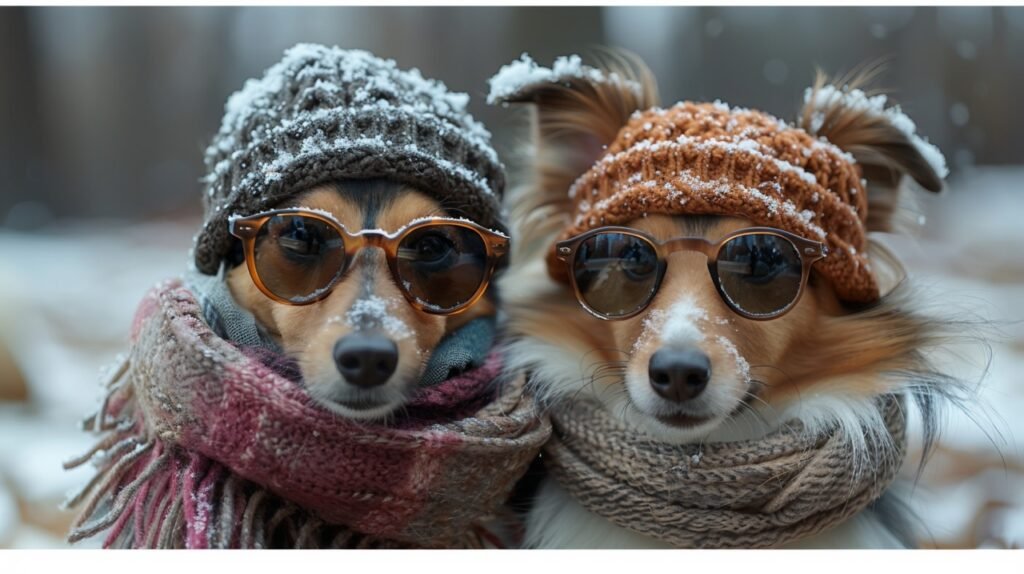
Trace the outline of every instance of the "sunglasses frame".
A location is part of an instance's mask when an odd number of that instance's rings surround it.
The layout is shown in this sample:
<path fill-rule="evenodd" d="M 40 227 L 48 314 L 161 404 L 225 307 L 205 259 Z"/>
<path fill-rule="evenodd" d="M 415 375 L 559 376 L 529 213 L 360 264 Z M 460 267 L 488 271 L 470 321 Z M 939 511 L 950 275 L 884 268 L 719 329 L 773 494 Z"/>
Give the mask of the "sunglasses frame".
<path fill-rule="evenodd" d="M 603 320 L 624 320 L 634 317 L 644 311 L 654 299 L 660 289 L 667 267 L 668 255 L 680 251 L 694 251 L 702 253 L 707 257 L 707 267 L 717 291 L 728 307 L 744 318 L 761 321 L 778 318 L 792 310 L 799 301 L 804 291 L 813 263 L 827 257 L 830 250 L 826 245 L 783 230 L 769 227 L 754 227 L 741 229 L 728 234 L 715 243 L 700 237 L 680 237 L 661 241 L 649 234 L 629 227 L 607 226 L 594 229 L 557 243 L 555 247 L 555 256 L 566 264 L 569 280 L 577 300 L 588 313 Z M 650 293 L 642 305 L 628 314 L 611 316 L 599 312 L 588 305 L 579 289 L 574 272 L 575 259 L 579 245 L 592 237 L 607 233 L 625 234 L 640 239 L 652 247 L 658 258 L 656 281 Z M 766 235 L 782 237 L 793 245 L 801 259 L 801 279 L 796 296 L 786 307 L 770 314 L 749 313 L 740 308 L 723 289 L 718 272 L 718 256 L 723 246 L 731 240 L 748 235 Z"/>
<path fill-rule="evenodd" d="M 499 263 L 508 252 L 509 237 L 468 220 L 438 217 L 417 219 L 391 233 L 378 230 L 361 230 L 353 234 L 341 223 L 326 213 L 300 208 L 289 208 L 269 211 L 245 217 L 233 217 L 229 219 L 229 233 L 242 241 L 247 268 L 253 281 L 262 293 L 276 302 L 288 305 L 303 306 L 315 303 L 327 297 L 349 270 L 358 252 L 367 247 L 376 247 L 383 250 L 393 279 L 408 302 L 416 309 L 425 313 L 437 315 L 455 315 L 467 309 L 481 298 L 489 285 L 494 272 L 499 268 Z M 256 240 L 262 227 L 274 216 L 297 215 L 314 219 L 327 225 L 338 233 L 344 247 L 344 262 L 328 284 L 307 300 L 293 301 L 279 296 L 271 291 L 262 280 L 256 266 Z M 398 269 L 398 252 L 400 243 L 410 233 L 426 227 L 454 226 L 472 230 L 480 236 L 486 249 L 487 262 L 481 282 L 473 296 L 466 301 L 450 309 L 443 309 L 417 298 L 404 287 Z"/>

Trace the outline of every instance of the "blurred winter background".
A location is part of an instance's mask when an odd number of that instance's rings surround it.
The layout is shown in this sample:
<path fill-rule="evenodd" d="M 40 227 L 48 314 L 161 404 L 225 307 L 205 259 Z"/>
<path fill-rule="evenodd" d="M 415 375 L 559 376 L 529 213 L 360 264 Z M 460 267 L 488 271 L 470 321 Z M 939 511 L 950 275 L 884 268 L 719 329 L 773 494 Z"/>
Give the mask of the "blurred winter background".
<path fill-rule="evenodd" d="M 75 422 L 96 403 L 98 373 L 125 345 L 133 307 L 149 285 L 180 272 L 200 216 L 201 151 L 217 127 L 226 96 L 280 57 L 282 50 L 300 40 L 366 48 L 473 95 L 472 111 L 492 129 L 501 152 L 513 144 L 512 114 L 483 105 L 487 77 L 526 50 L 542 63 L 598 45 L 624 46 L 643 56 L 658 76 L 664 101 L 714 98 L 792 118 L 816 65 L 833 73 L 884 57 L 890 61 L 883 82 L 927 136 L 947 154 L 952 171 L 946 195 L 922 199 L 921 212 L 928 220 L 916 238 L 890 240 L 917 278 L 957 306 L 1003 322 L 975 419 L 953 413 L 936 457 L 914 492 L 912 503 L 932 529 L 928 545 L 941 547 L 1024 546 L 1024 192 L 1024 114 L 1019 112 L 1024 76 L 1024 8 L 631 8 L 0 8 L 0 547 L 60 547 L 70 517 L 57 508 L 65 493 L 84 480 L 83 472 L 62 472 L 60 462 L 90 444 Z M 951 367 L 976 379 L 985 365 L 984 352 L 967 348 Z"/>

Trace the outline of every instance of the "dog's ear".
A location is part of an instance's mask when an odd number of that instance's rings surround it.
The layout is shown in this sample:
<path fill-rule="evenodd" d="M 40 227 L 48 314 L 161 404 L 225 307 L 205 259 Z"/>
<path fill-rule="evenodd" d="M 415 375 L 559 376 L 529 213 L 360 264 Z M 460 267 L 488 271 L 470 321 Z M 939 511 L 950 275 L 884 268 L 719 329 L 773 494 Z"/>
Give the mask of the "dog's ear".
<path fill-rule="evenodd" d="M 934 192 L 941 191 L 944 179 L 948 172 L 944 157 L 936 147 L 917 135 L 914 123 L 896 106 L 886 108 L 886 95 L 870 95 L 863 90 L 880 68 L 870 68 L 830 84 L 824 74 L 819 71 L 814 85 L 806 90 L 799 126 L 812 135 L 822 137 L 842 150 L 852 155 L 861 168 L 868 192 L 868 216 L 867 227 L 869 231 L 892 231 L 897 225 L 897 209 L 900 205 L 900 185 L 905 175 L 909 176 L 925 189 Z"/>
<path fill-rule="evenodd" d="M 525 218 L 542 217 L 550 221 L 553 215 L 563 227 L 572 207 L 568 193 L 571 183 L 598 160 L 634 112 L 656 106 L 658 101 L 657 88 L 653 74 L 637 56 L 623 51 L 609 51 L 596 55 L 594 67 L 583 65 L 579 56 L 559 57 L 550 69 L 541 67 L 524 54 L 521 59 L 505 66 L 490 81 L 489 103 L 514 104 L 532 104 L 531 141 L 527 147 L 525 160 L 530 176 L 528 197 L 517 197 L 512 204 Z"/>

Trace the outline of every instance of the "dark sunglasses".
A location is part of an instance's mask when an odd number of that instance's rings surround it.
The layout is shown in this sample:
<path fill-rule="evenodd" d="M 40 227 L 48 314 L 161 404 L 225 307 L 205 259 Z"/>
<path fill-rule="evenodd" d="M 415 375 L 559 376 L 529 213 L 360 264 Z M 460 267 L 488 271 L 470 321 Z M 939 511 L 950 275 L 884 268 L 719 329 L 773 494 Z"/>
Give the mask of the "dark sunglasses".
<path fill-rule="evenodd" d="M 302 209 L 282 209 L 229 220 L 230 233 L 242 240 L 247 266 L 254 282 L 265 295 L 278 302 L 293 305 L 307 305 L 325 298 L 347 271 L 358 252 L 365 247 L 377 247 L 383 250 L 395 283 L 413 307 L 426 313 L 448 315 L 465 310 L 483 295 L 499 262 L 508 250 L 509 237 L 466 220 L 442 218 L 420 219 L 390 234 L 380 230 L 362 230 L 353 234 L 328 214 Z"/>
<path fill-rule="evenodd" d="M 586 311 L 602 319 L 613 320 L 630 318 L 643 311 L 657 294 L 667 267 L 666 257 L 676 251 L 697 251 L 705 254 L 711 279 L 723 300 L 736 313 L 748 319 L 763 320 L 777 318 L 792 309 L 800 299 L 813 263 L 828 256 L 828 249 L 825 245 L 779 229 L 760 227 L 743 229 L 729 234 L 716 243 L 695 237 L 676 238 L 662 242 L 645 233 L 627 227 L 601 227 L 557 243 L 556 256 L 567 265 L 569 277 L 577 298 Z"/>

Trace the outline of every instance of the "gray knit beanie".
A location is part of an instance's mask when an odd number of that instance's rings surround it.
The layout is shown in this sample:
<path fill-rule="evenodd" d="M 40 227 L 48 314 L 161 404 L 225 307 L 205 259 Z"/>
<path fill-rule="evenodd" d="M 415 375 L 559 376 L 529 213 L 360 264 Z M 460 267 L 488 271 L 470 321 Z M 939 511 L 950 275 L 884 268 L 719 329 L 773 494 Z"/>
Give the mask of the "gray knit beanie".
<path fill-rule="evenodd" d="M 343 178 L 385 178 L 413 186 L 489 228 L 504 230 L 499 201 L 505 184 L 504 169 L 490 143 L 490 133 L 466 112 L 467 94 L 450 92 L 442 82 L 423 78 L 418 70 L 400 71 L 394 61 L 380 59 L 367 52 L 301 43 L 286 51 L 283 60 L 269 68 L 260 79 L 251 79 L 228 99 L 220 129 L 205 153 L 205 221 L 195 241 L 194 254 L 196 268 L 204 274 L 215 274 L 233 244 L 228 232 L 228 217 L 256 214 L 312 186 Z"/>

